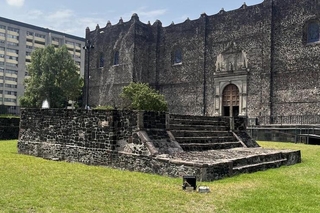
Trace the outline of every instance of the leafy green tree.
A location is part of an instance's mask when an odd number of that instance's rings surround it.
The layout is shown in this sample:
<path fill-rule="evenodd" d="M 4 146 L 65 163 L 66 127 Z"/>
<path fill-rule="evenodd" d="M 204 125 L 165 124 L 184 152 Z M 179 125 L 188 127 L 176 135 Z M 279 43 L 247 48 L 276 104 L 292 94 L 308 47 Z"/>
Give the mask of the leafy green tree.
<path fill-rule="evenodd" d="M 77 67 L 66 46 L 63 46 L 56 49 L 53 45 L 40 49 L 36 49 L 31 55 L 31 64 L 26 68 L 30 76 L 25 79 L 25 83 L 26 89 L 23 97 L 20 98 L 20 105 L 24 107 L 41 107 L 43 101 L 47 99 L 50 103 L 50 107 L 55 108 L 65 107 L 68 100 L 77 100 L 82 93 L 83 81 L 77 71 Z"/>
<path fill-rule="evenodd" d="M 130 85 L 124 87 L 122 91 L 121 96 L 125 101 L 129 101 L 129 108 L 135 110 L 157 111 L 167 111 L 168 108 L 167 103 L 163 95 L 160 94 L 155 90 L 149 87 L 149 85 L 145 83 L 135 83 L 133 82 L 129 84 Z"/>

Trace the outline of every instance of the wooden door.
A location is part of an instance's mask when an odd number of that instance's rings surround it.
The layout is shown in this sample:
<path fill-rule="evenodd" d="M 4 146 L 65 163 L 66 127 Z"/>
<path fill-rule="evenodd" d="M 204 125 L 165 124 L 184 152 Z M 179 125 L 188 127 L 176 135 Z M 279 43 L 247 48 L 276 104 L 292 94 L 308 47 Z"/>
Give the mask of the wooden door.
<path fill-rule="evenodd" d="M 226 116 L 234 117 L 239 115 L 239 90 L 236 85 L 232 84 L 226 86 L 223 92 L 223 115 Z"/>

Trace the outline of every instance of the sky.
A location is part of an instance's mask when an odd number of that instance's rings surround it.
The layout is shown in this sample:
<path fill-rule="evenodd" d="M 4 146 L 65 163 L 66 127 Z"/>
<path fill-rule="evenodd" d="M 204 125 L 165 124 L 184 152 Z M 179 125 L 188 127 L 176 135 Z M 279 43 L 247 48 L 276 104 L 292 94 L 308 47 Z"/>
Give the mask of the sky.
<path fill-rule="evenodd" d="M 188 18 L 191 20 L 198 19 L 203 12 L 209 15 L 213 15 L 219 12 L 222 8 L 226 11 L 237 9 L 244 3 L 244 0 L 153 0 L 65 0 L 0 0 L 0 16 L 6 18 L 46 28 L 81 37 L 85 37 L 85 30 L 87 26 L 93 31 L 98 23 L 101 28 L 106 25 L 109 20 L 113 24 L 117 24 L 121 17 L 124 22 L 129 21 L 133 13 L 137 13 L 142 23 L 148 23 L 149 20 L 152 24 L 159 19 L 164 27 L 170 25 L 173 21 L 175 24 L 183 22 Z M 261 3 L 264 0 L 245 0 L 248 6 Z"/>

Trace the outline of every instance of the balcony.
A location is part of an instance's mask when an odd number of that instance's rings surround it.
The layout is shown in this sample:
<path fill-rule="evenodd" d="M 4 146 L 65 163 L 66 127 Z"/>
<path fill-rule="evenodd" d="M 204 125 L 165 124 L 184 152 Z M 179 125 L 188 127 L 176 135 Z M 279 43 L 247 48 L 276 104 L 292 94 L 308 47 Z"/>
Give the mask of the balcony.
<path fill-rule="evenodd" d="M 28 35 L 26 36 L 27 40 L 33 40 L 34 38 L 34 36 L 30 35 Z"/>
<path fill-rule="evenodd" d="M 68 49 L 72 49 L 73 50 L 74 49 L 74 45 L 68 44 L 66 44 L 66 45 Z"/>
<path fill-rule="evenodd" d="M 7 38 L 7 40 L 8 42 L 19 43 L 19 40 L 11 38 Z"/>
<path fill-rule="evenodd" d="M 7 95 L 6 93 L 5 98 L 7 98 L 16 99 L 17 97 L 18 96 L 12 95 Z"/>
<path fill-rule="evenodd" d="M 45 43 L 46 39 L 45 41 L 45 38 L 36 37 L 35 35 L 34 40 L 37 41 Z"/>
<path fill-rule="evenodd" d="M 10 59 L 6 59 L 6 62 L 14 64 L 18 64 L 18 61 Z"/>
<path fill-rule="evenodd" d="M 13 52 L 9 52 L 7 51 L 6 55 L 11 56 L 18 57 L 18 54 Z"/>
<path fill-rule="evenodd" d="M 34 47 L 39 48 L 44 48 L 46 46 L 44 44 L 40 44 L 34 43 Z"/>
<path fill-rule="evenodd" d="M 8 29 L 7 33 L 11 35 L 18 36 L 19 36 L 19 33 L 13 31 L 9 31 Z"/>
<path fill-rule="evenodd" d="M 4 105 L 9 106 L 17 106 L 17 104 L 13 102 L 4 102 Z"/>
<path fill-rule="evenodd" d="M 59 46 L 59 42 L 57 41 L 52 41 L 52 44 L 55 45 Z"/>

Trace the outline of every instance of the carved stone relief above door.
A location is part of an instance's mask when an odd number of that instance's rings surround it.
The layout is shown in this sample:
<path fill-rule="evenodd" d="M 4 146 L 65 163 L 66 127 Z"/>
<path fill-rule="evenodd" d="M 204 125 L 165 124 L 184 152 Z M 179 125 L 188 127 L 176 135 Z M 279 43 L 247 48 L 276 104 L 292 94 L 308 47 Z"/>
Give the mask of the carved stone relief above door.
<path fill-rule="evenodd" d="M 248 62 L 246 54 L 243 50 L 239 49 L 234 42 L 229 46 L 229 47 L 220 54 L 218 55 L 216 63 L 216 73 L 223 72 L 229 72 L 246 71 L 248 67 Z"/>

